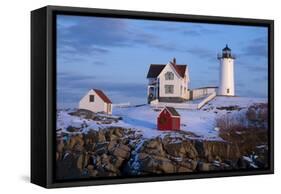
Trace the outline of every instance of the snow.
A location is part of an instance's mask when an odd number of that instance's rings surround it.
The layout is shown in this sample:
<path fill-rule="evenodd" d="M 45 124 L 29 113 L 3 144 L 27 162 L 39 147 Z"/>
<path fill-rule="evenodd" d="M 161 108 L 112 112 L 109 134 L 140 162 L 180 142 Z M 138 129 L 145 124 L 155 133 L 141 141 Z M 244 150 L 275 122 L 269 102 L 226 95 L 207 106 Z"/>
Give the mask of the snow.
<path fill-rule="evenodd" d="M 206 105 L 199 110 L 189 110 L 179 109 L 177 110 L 181 116 L 181 130 L 194 133 L 201 138 L 211 140 L 222 140 L 218 135 L 219 131 L 214 124 L 216 117 L 226 114 L 240 114 L 246 111 L 246 108 L 255 103 L 267 102 L 267 99 L 261 98 L 232 97 L 227 97 L 217 96 L 211 101 Z M 142 105 L 144 106 L 118 107 L 113 108 L 113 116 L 122 117 L 122 120 L 120 120 L 116 123 L 106 124 L 100 124 L 95 121 L 91 120 L 84 119 L 74 116 L 69 115 L 67 111 L 58 111 L 57 129 L 61 128 L 63 132 L 71 133 L 66 130 L 68 126 L 80 127 L 86 123 L 88 127 L 83 128 L 82 132 L 86 132 L 90 130 L 97 130 L 101 128 L 112 126 L 117 126 L 126 128 L 130 128 L 136 130 L 146 138 L 152 138 L 157 136 L 164 135 L 171 132 L 165 132 L 157 130 L 157 117 L 159 113 L 159 109 L 158 112 L 148 105 Z M 218 107 L 232 106 L 236 105 L 242 108 L 242 110 L 235 110 L 231 111 L 215 109 Z"/>

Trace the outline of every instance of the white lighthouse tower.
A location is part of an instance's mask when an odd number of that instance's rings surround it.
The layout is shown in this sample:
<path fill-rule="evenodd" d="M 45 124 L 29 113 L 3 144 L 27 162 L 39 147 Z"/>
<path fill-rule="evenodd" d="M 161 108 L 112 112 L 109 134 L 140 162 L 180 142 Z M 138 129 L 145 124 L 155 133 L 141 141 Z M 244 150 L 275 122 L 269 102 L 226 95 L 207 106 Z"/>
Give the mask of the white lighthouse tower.
<path fill-rule="evenodd" d="M 220 62 L 220 80 L 218 92 L 218 95 L 230 96 L 234 96 L 235 95 L 234 68 L 234 63 L 235 57 L 232 55 L 231 50 L 228 46 L 227 44 L 226 47 L 222 50 L 222 54 L 220 54 L 219 53 L 218 58 Z"/>

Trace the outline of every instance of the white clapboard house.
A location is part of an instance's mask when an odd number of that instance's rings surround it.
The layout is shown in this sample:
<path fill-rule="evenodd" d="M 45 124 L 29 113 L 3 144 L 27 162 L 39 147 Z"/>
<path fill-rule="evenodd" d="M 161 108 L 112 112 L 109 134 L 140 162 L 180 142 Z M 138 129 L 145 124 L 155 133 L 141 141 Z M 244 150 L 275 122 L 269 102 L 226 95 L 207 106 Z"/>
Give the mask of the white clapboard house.
<path fill-rule="evenodd" d="M 96 89 L 92 89 L 83 97 L 82 98 L 79 103 L 79 109 L 84 109 L 89 110 L 93 112 L 99 112 L 108 114 L 112 114 L 112 101 L 107 97 L 103 91 Z"/>
<path fill-rule="evenodd" d="M 189 80 L 190 82 L 189 76 L 188 69 L 187 65 L 183 64 L 176 64 L 176 60 L 175 57 L 172 61 L 167 64 L 151 64 L 147 76 L 148 82 L 147 93 L 148 99 L 148 103 L 156 99 L 163 102 L 182 102 L 189 99 Z"/>

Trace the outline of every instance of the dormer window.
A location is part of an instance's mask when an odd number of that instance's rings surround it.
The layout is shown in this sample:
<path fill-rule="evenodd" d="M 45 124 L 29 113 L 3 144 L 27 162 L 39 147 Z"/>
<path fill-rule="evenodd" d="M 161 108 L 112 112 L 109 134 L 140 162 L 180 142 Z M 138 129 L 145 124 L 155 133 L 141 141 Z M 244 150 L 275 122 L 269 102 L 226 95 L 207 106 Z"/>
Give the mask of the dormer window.
<path fill-rule="evenodd" d="M 174 74 L 171 72 L 167 72 L 165 75 L 165 80 L 173 80 L 174 78 Z"/>

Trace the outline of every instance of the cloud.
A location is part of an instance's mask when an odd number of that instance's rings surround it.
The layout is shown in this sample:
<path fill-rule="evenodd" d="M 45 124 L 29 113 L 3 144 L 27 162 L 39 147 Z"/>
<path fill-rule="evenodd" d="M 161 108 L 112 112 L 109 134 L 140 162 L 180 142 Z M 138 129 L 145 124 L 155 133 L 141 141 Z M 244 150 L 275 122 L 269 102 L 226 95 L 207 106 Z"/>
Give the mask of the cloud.
<path fill-rule="evenodd" d="M 211 61 L 215 61 L 216 59 L 216 53 L 213 51 L 206 48 L 198 47 L 193 47 L 195 48 L 191 48 L 184 50 L 188 53 L 199 58 L 207 59 L 207 60 Z"/>
<path fill-rule="evenodd" d="M 207 35 L 220 33 L 220 31 L 209 26 L 199 24 L 183 23 L 180 24 L 175 26 L 167 24 L 167 22 L 164 23 L 166 24 L 164 24 L 149 26 L 148 27 L 156 31 L 159 31 L 164 32 L 162 31 L 171 32 L 178 32 L 181 34 L 193 37 L 195 37 Z M 173 23 L 177 23 L 175 22 L 170 22 Z"/>
<path fill-rule="evenodd" d="M 105 54 L 109 52 L 111 47 L 126 47 L 147 46 L 147 47 L 165 50 L 172 50 L 182 52 L 186 52 L 179 45 L 162 38 L 154 33 L 157 28 L 161 29 L 161 33 L 163 33 L 163 29 L 168 31 L 177 31 L 184 35 L 190 35 L 194 36 L 201 35 L 207 31 L 212 31 L 196 25 L 195 27 L 185 28 L 174 27 L 167 25 L 157 25 L 153 27 L 145 26 L 147 27 L 140 27 L 137 25 L 132 24 L 127 20 L 122 19 L 90 17 L 66 16 L 61 16 L 58 18 L 59 22 L 57 33 L 58 47 L 59 52 L 63 54 L 73 54 L 74 52 L 98 54 Z"/>
<path fill-rule="evenodd" d="M 267 58 L 268 56 L 268 44 L 267 39 L 264 35 L 264 37 L 260 37 L 252 39 L 249 43 L 248 45 L 243 48 L 242 47 L 242 52 L 238 55 L 241 57 L 250 57 Z"/>
<path fill-rule="evenodd" d="M 93 76 L 86 75 L 76 74 L 72 72 L 60 72 L 57 74 L 58 86 L 57 90 L 58 98 L 58 103 L 61 104 L 67 103 L 68 104 L 77 104 L 83 95 L 89 90 L 93 88 L 101 89 L 112 99 L 113 103 L 118 103 L 128 101 L 129 98 L 125 98 L 132 96 L 132 91 L 134 94 L 134 100 L 138 99 L 138 102 L 142 101 L 142 102 L 146 101 L 146 83 L 136 83 L 128 82 L 128 83 L 104 81 L 103 79 Z"/>

